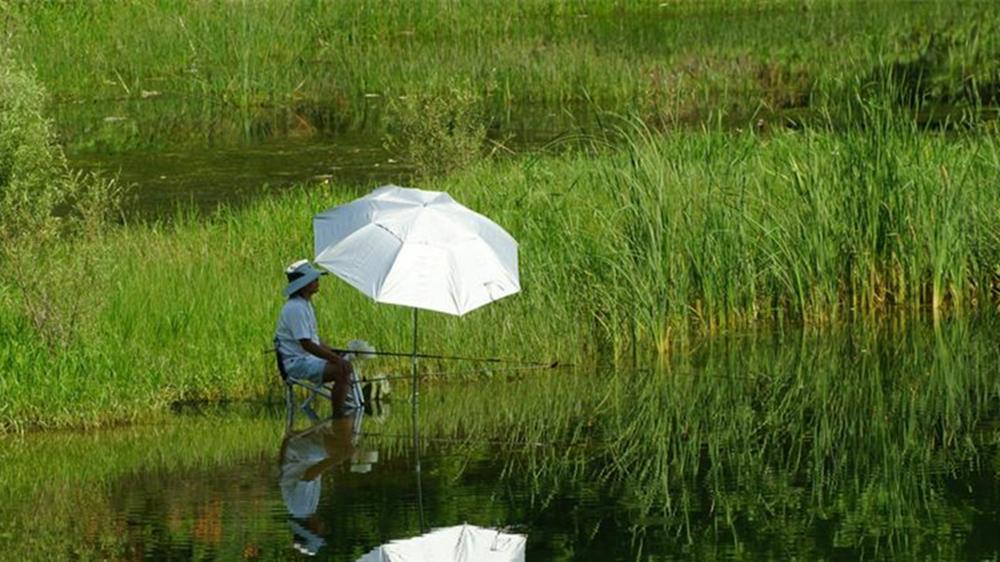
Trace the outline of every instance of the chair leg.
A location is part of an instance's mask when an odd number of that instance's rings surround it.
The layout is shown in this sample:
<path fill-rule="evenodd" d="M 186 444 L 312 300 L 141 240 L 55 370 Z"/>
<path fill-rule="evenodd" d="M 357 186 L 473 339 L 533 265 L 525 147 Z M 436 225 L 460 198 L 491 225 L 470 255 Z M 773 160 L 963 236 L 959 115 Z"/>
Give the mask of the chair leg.
<path fill-rule="evenodd" d="M 307 395 L 307 397 L 299 407 L 304 410 L 311 409 L 311 404 L 315 397 L 316 393 L 310 390 Z"/>
<path fill-rule="evenodd" d="M 286 407 L 286 433 L 290 431 L 293 425 L 294 421 L 295 408 L 294 407 L 294 399 L 292 385 L 286 383 L 284 386 L 284 390 Z"/>
<path fill-rule="evenodd" d="M 302 409 L 304 414 L 308 417 L 311 423 L 317 423 L 320 419 L 319 415 L 316 412 L 311 406 L 306 406 Z"/>

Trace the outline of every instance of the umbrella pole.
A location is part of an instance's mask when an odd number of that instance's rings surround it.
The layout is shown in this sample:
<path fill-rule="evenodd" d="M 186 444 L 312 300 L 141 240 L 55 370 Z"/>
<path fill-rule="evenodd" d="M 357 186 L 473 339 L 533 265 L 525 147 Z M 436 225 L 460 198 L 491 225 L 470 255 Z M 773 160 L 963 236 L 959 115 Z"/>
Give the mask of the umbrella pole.
<path fill-rule="evenodd" d="M 420 455 L 419 446 L 418 407 L 418 400 L 419 392 L 417 372 L 418 326 L 418 310 L 415 306 L 412 310 L 413 326 L 413 338 L 411 362 L 412 378 L 411 410 L 412 416 L 413 441 L 415 460 L 415 469 L 417 481 L 418 510 L 421 533 L 425 532 L 426 529 L 423 510 Z"/>

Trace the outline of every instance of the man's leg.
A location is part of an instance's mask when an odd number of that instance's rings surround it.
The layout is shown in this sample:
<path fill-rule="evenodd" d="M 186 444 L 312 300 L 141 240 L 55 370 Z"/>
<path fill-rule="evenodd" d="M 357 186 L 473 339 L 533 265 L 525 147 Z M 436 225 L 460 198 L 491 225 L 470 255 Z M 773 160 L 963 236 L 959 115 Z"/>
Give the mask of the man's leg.
<path fill-rule="evenodd" d="M 350 387 L 353 368 L 349 361 L 342 359 L 335 361 L 327 361 L 324 369 L 323 376 L 324 382 L 333 382 L 334 384 L 331 394 L 332 397 L 331 402 L 334 414 L 338 415 L 343 412 L 343 408 L 346 401 L 346 397 Z"/>

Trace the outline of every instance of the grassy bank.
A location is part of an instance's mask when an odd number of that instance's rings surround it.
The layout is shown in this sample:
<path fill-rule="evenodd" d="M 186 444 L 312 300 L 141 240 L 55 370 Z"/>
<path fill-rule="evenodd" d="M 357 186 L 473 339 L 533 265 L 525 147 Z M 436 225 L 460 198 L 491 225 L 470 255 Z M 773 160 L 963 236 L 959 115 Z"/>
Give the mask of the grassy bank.
<path fill-rule="evenodd" d="M 893 83 L 903 87 L 902 105 L 923 104 L 959 108 L 976 103 L 995 107 L 1000 76 L 997 15 L 986 2 L 746 2 L 718 1 L 693 3 L 600 1 L 568 4 L 530 1 L 453 3 L 430 0 L 415 2 L 139 2 L 86 5 L 4 2 L 0 23 L 16 61 L 33 67 L 51 92 L 63 135 L 75 145 L 117 149 L 170 138 L 204 141 L 205 137 L 310 133 L 319 130 L 395 125 L 391 102 L 401 96 L 452 97 L 457 90 L 482 98 L 482 119 L 488 125 L 504 121 L 513 110 L 540 104 L 561 108 L 581 103 L 603 109 L 640 112 L 650 121 L 664 124 L 698 122 L 722 113 L 744 123 L 783 115 L 795 120 L 823 109 L 841 112 L 851 88 L 858 83 Z"/>
<path fill-rule="evenodd" d="M 459 319 L 425 313 L 421 346 L 428 351 L 568 360 L 668 350 L 695 334 L 763 323 L 821 325 L 847 319 L 870 319 L 902 312 L 938 316 L 992 306 L 1000 256 L 999 148 L 991 132 L 954 136 L 919 131 L 909 120 L 894 121 L 875 111 L 862 129 L 845 132 L 820 128 L 765 136 L 717 131 L 652 136 L 640 128 L 626 130 L 626 149 L 595 150 L 482 165 L 424 187 L 442 189 L 506 227 L 520 242 L 523 293 Z M 169 226 L 132 225 L 102 236 L 48 247 L 47 316 L 27 318 L 16 287 L 6 285 L 0 293 L 1 418 L 3 427 L 98 424 L 145 415 L 179 399 L 261 398 L 274 390 L 273 357 L 264 355 L 281 302 L 282 268 L 295 258 L 311 255 L 311 216 L 357 195 L 332 186 L 314 186 L 241 209 L 222 211 L 208 221 L 180 215 Z M 334 344 L 361 336 L 384 350 L 409 348 L 408 310 L 374 305 L 333 278 L 316 298 L 322 330 Z M 77 322 L 66 327 L 61 310 L 75 311 Z"/>

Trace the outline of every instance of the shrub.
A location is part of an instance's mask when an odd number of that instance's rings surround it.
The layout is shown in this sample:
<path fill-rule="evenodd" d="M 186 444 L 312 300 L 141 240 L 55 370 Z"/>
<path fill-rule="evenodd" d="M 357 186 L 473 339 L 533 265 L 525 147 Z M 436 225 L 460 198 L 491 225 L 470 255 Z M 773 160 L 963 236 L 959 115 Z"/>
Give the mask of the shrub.
<path fill-rule="evenodd" d="M 486 137 L 486 130 L 482 95 L 465 88 L 451 86 L 442 93 L 423 93 L 407 95 L 393 101 L 390 105 L 390 110 L 396 116 L 397 131 L 387 137 L 387 148 L 397 153 L 413 166 L 416 176 L 423 178 L 440 176 L 469 166 L 481 158 Z"/>
<path fill-rule="evenodd" d="M 84 316 L 95 308 L 95 303 L 68 288 L 73 277 L 82 275 L 96 279 L 99 275 L 94 252 L 73 252 L 74 244 L 91 242 L 102 234 L 119 208 L 122 192 L 117 183 L 97 176 L 73 173 L 68 169 L 64 153 L 56 141 L 50 122 L 44 116 L 45 92 L 30 73 L 7 65 L 0 65 L 0 283 L 5 291 L 14 295 L 12 301 L 34 329 L 51 345 L 66 344 L 83 322 Z M 88 293 L 92 299 L 101 293 L 95 290 Z"/>

